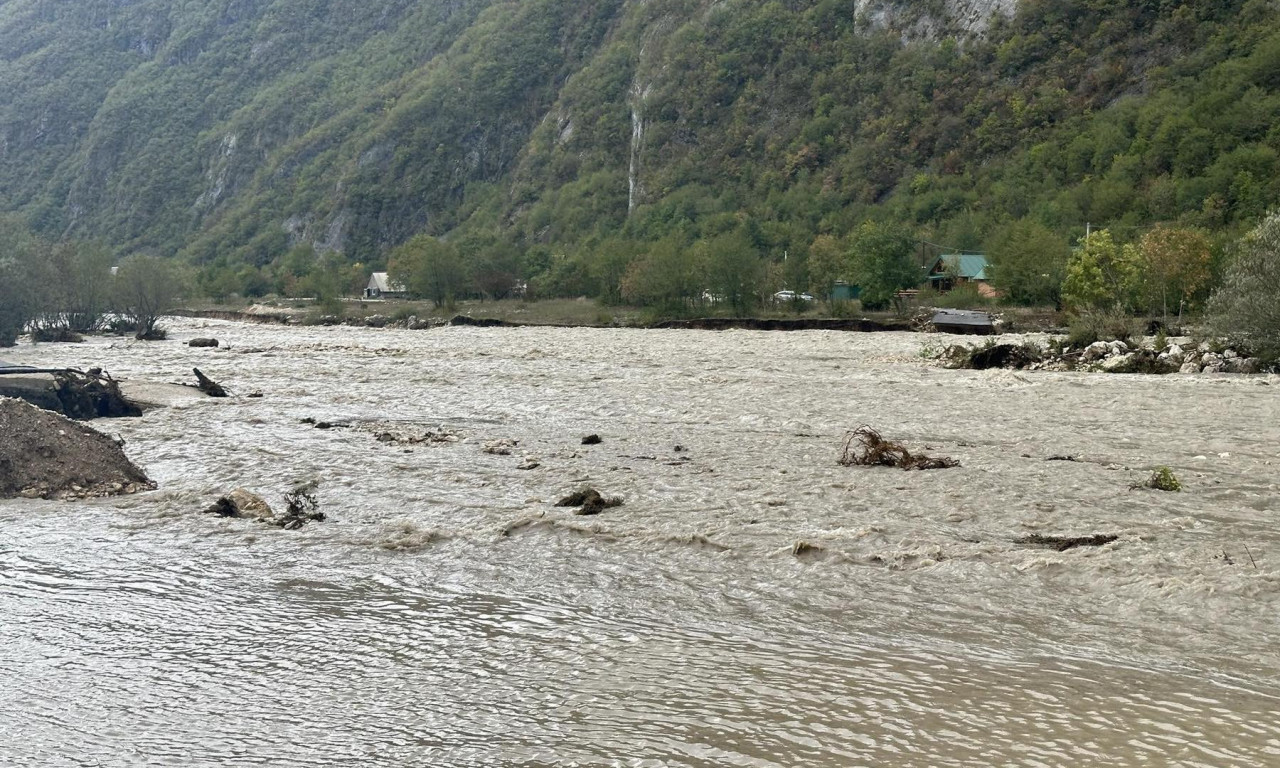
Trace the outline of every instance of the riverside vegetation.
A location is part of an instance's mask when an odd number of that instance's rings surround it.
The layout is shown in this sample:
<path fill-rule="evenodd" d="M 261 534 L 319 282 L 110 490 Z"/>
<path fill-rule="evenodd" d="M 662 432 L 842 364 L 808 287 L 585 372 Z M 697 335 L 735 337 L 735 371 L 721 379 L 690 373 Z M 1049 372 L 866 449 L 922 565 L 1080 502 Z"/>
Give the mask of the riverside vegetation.
<path fill-rule="evenodd" d="M 1236 259 L 1234 246 L 1279 202 L 1280 11 L 1264 0 L 1217 3 L 1023 0 L 989 5 L 989 15 L 959 0 L 880 3 L 663 0 L 641 4 L 576 0 L 341 3 L 319 7 L 301 0 L 254 0 L 219 9 L 145 1 L 112 7 L 13 0 L 0 13 L 0 205 L 44 241 L 94 240 L 110 255 L 172 257 L 192 270 L 192 289 L 213 297 L 308 296 L 327 301 L 359 291 L 371 269 L 387 267 L 424 298 L 585 295 L 674 315 L 709 311 L 747 313 L 782 287 L 823 296 L 837 279 L 861 285 L 864 308 L 884 306 L 895 290 L 919 283 L 921 241 L 989 253 L 993 281 L 1009 302 L 1173 315 L 1202 306 L 1217 284 L 1247 289 L 1267 259 Z M 1271 317 L 1247 302 L 1223 316 Z"/>

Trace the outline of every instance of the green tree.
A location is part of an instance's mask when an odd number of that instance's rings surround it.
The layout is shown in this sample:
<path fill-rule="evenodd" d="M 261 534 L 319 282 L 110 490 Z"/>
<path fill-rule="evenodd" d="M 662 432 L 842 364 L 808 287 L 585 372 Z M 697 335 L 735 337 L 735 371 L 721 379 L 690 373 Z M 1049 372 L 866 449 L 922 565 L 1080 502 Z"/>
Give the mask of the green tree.
<path fill-rule="evenodd" d="M 32 320 L 44 310 L 46 285 L 42 267 L 47 246 L 15 218 L 0 218 L 0 347 L 13 346 Z"/>
<path fill-rule="evenodd" d="M 173 261 L 147 254 L 137 254 L 128 257 L 122 261 L 113 282 L 116 309 L 131 323 L 138 340 L 152 340 L 164 337 L 164 330 L 158 327 L 158 321 L 174 306 L 181 290 L 182 278 Z"/>
<path fill-rule="evenodd" d="M 917 287 L 923 278 L 923 272 L 915 255 L 915 241 L 905 229 L 869 221 L 863 223 L 854 233 L 850 242 L 850 254 L 861 289 L 861 302 L 866 309 L 883 309 L 889 305 L 897 291 Z"/>
<path fill-rule="evenodd" d="M 640 253 L 641 247 L 639 243 L 618 237 L 614 237 L 603 240 L 592 248 L 592 255 L 589 268 L 600 288 L 601 298 L 606 304 L 616 304 L 622 301 L 622 284 L 632 263 Z"/>
<path fill-rule="evenodd" d="M 670 310 L 682 310 L 702 292 L 697 272 L 686 241 L 678 235 L 672 235 L 652 244 L 644 254 L 631 263 L 623 280 L 621 293 L 624 300 L 640 305 L 659 307 Z"/>
<path fill-rule="evenodd" d="M 1067 241 L 1039 223 L 1027 218 L 1000 228 L 988 241 L 986 248 L 992 274 L 992 285 L 1003 292 L 1009 302 L 1022 305 L 1059 305 L 1066 268 L 1071 251 Z"/>
<path fill-rule="evenodd" d="M 746 313 L 757 304 L 765 276 L 765 267 L 760 255 L 752 243 L 740 229 L 735 231 L 697 242 L 692 249 L 698 272 L 702 279 L 703 288 L 727 303 L 737 314 Z"/>
<path fill-rule="evenodd" d="M 1221 285 L 1212 297 L 1209 304 L 1211 323 L 1219 334 L 1252 349 L 1261 356 L 1272 361 L 1280 360 L 1280 212 L 1273 212 L 1236 244 Z"/>
<path fill-rule="evenodd" d="M 469 287 L 469 277 L 466 267 L 457 250 L 452 244 L 427 235 L 417 235 L 392 253 L 389 263 L 389 277 L 391 281 L 405 286 L 412 294 L 431 299 L 437 307 L 449 305 Z"/>
<path fill-rule="evenodd" d="M 852 273 L 851 254 L 836 238 L 828 234 L 816 236 L 810 245 L 808 259 L 808 268 L 811 287 L 820 299 L 826 300 L 831 297 L 836 282 L 840 280 L 848 280 Z"/>
<path fill-rule="evenodd" d="M 1138 247 L 1142 259 L 1144 288 L 1150 307 L 1159 309 L 1167 320 L 1170 301 L 1177 301 L 1179 317 L 1183 308 L 1209 282 L 1212 250 L 1208 237 L 1198 230 L 1161 226 L 1149 231 L 1141 240 Z"/>
<path fill-rule="evenodd" d="M 111 303 L 110 286 L 110 272 L 113 259 L 109 250 L 100 244 L 87 242 L 63 241 L 50 247 L 46 271 L 50 293 L 49 302 L 42 319 L 44 327 L 80 333 L 89 333 L 100 329 Z"/>
<path fill-rule="evenodd" d="M 1083 240 L 1068 260 L 1062 290 L 1063 301 L 1069 309 L 1076 312 L 1095 310 L 1111 311 L 1115 310 L 1124 311 L 1132 309 L 1135 296 L 1139 286 L 1140 258 L 1137 248 L 1131 245 L 1116 244 L 1109 231 L 1104 229 L 1092 233 Z"/>

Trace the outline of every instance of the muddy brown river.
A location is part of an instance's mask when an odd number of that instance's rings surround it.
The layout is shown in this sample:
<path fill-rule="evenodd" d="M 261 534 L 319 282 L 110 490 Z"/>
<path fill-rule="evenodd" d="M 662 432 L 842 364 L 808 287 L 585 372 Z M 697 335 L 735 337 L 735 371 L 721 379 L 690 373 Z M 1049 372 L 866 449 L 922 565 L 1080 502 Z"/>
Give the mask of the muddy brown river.
<path fill-rule="evenodd" d="M 186 382 L 194 364 L 242 397 L 194 401 L 94 426 L 127 439 L 127 452 L 161 484 L 154 494 L 95 502 L 0 501 L 0 766 L 1268 766 L 1280 763 L 1280 377 L 1146 376 L 935 369 L 918 354 L 939 337 L 897 334 L 446 328 L 427 331 L 280 327 L 178 319 L 167 343 L 95 339 L 84 345 L 24 345 L 3 355 L 16 364 L 103 366 L 119 377 Z M 315 479 L 328 520 L 294 532 L 200 514 L 218 495 L 242 485 L 278 504 L 293 483 Z M 839 466 L 842 435 L 864 422 L 911 447 L 960 459 L 961 468 L 923 472 Z M 552 503 L 586 484 L 626 503 L 589 518 Z M 1118 535 L 1114 543 L 1059 552 L 1016 543 L 1026 536 Z M 1160 464 L 1174 468 L 1183 493 L 1131 489 Z M 430 443 L 379 442 L 378 432 L 409 437 L 430 431 L 452 438 Z M 217 350 L 187 349 L 185 339 L 214 335 L 225 345 Z M 497 440 L 519 441 L 508 456 L 483 451 Z M 340 425 L 321 431 L 303 418 Z"/>

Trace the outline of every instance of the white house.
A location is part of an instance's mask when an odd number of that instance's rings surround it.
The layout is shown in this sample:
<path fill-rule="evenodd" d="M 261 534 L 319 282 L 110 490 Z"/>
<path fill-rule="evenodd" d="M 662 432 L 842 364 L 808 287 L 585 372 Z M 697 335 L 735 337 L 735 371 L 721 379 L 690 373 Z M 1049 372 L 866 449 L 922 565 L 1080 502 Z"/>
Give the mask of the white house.
<path fill-rule="evenodd" d="M 364 293 L 364 297 L 373 299 L 386 298 L 407 298 L 407 288 L 399 283 L 391 283 L 387 272 L 373 272 Z"/>

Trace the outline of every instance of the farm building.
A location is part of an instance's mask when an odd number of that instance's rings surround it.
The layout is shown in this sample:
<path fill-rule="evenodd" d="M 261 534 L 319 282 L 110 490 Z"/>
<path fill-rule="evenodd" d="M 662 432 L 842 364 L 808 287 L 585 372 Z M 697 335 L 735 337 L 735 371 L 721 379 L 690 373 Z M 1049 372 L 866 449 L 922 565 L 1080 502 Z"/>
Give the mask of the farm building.
<path fill-rule="evenodd" d="M 965 253 L 952 253 L 938 256 L 928 271 L 928 279 L 931 286 L 941 291 L 948 291 L 959 285 L 975 284 L 980 294 L 993 297 L 997 292 L 989 285 L 988 269 L 989 265 L 985 256 L 981 254 Z"/>
<path fill-rule="evenodd" d="M 364 293 L 364 298 L 375 299 L 383 299 L 406 298 L 408 294 L 405 286 L 397 283 L 392 283 L 387 272 L 373 272 Z"/>

